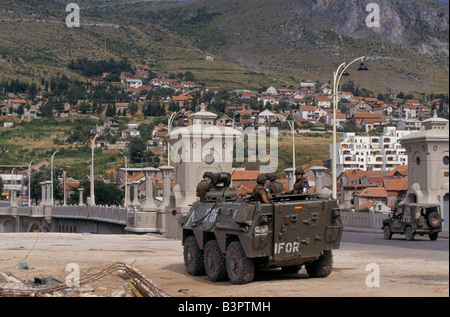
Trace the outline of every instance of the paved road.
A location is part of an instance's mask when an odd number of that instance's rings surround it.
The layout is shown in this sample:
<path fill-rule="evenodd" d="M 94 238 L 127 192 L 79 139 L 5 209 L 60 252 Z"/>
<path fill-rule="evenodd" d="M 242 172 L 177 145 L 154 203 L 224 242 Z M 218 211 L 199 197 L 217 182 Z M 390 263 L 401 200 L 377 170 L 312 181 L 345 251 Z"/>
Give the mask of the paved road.
<path fill-rule="evenodd" d="M 341 249 L 346 250 L 353 250 L 374 252 L 380 255 L 425 258 L 444 261 L 449 261 L 449 239 L 440 239 L 433 241 L 429 240 L 428 236 L 421 237 L 417 235 L 414 241 L 407 241 L 403 235 L 393 235 L 392 239 L 388 240 L 384 239 L 381 230 L 379 233 L 367 232 L 344 232 L 341 245 Z"/>

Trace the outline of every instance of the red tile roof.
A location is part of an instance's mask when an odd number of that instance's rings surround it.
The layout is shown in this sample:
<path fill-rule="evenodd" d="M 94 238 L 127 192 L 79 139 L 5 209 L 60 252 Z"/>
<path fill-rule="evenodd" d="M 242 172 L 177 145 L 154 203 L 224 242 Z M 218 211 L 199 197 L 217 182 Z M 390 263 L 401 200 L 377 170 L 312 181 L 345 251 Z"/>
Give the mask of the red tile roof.
<path fill-rule="evenodd" d="M 408 181 L 407 176 L 406 178 L 399 180 L 385 180 L 384 182 L 385 190 L 388 191 L 407 191 L 408 189 Z"/>
<path fill-rule="evenodd" d="M 387 193 L 384 187 L 371 187 L 364 189 L 360 194 L 360 196 L 367 197 L 388 197 Z"/>

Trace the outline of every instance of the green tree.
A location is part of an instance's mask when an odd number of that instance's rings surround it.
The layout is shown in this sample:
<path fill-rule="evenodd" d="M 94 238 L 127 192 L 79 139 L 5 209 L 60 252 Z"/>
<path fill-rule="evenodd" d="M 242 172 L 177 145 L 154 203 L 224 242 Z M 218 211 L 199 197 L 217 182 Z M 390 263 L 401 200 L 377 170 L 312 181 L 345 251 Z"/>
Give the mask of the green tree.
<path fill-rule="evenodd" d="M 144 140 L 140 137 L 129 137 L 128 139 L 127 150 L 129 151 L 130 155 L 130 161 L 134 163 L 140 163 L 143 161 L 146 148 L 146 144 Z"/>
<path fill-rule="evenodd" d="M 116 185 L 108 184 L 100 181 L 94 180 L 94 192 L 96 201 L 96 205 L 113 205 L 117 206 L 121 205 L 124 197 L 124 192 L 118 189 Z M 80 185 L 81 188 L 84 188 L 84 192 L 85 194 L 83 198 L 85 204 L 87 201 L 87 197 L 86 193 L 90 193 L 90 181 L 84 180 Z M 68 200 L 68 204 L 79 204 L 79 193 L 76 189 L 75 192 Z"/>
<path fill-rule="evenodd" d="M 90 107 L 89 103 L 84 102 L 79 105 L 78 110 L 81 111 L 82 114 L 86 114 L 89 110 L 90 112 Z"/>
<path fill-rule="evenodd" d="M 40 183 L 51 180 L 51 169 L 50 165 L 45 165 L 47 166 L 43 166 L 38 170 L 32 170 L 31 175 L 30 185 L 31 189 L 31 198 L 37 201 L 42 200 L 41 193 L 41 187 Z M 54 200 L 63 200 L 63 186 L 58 182 L 58 178 L 62 178 L 63 171 L 62 167 L 54 166 L 53 175 L 53 190 L 54 188 L 53 194 Z M 25 179 L 25 183 L 28 183 L 28 179 Z"/>
<path fill-rule="evenodd" d="M 133 116 L 137 113 L 138 109 L 138 104 L 133 102 L 134 103 L 130 103 L 128 109 L 129 107 L 129 111 L 132 116 Z"/>

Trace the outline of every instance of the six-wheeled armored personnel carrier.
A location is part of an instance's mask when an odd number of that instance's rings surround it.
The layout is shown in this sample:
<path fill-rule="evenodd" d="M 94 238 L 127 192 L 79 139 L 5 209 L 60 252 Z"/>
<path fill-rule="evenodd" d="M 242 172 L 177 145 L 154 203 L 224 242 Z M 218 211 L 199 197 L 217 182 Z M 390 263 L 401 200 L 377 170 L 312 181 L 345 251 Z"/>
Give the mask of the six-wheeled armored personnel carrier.
<path fill-rule="evenodd" d="M 255 269 L 279 267 L 286 273 L 297 273 L 304 264 L 309 277 L 326 277 L 331 273 L 333 261 L 332 250 L 339 248 L 343 230 L 343 226 L 337 201 L 332 199 L 328 195 L 310 194 L 280 195 L 272 197 L 267 205 L 249 198 L 241 198 L 230 188 L 231 178 L 230 173 L 216 173 L 211 180 L 212 187 L 204 197 L 202 202 L 195 202 L 188 213 L 179 219 L 182 230 L 182 241 L 184 248 L 184 261 L 187 272 L 192 275 L 206 274 L 211 281 L 218 281 L 228 279 L 236 285 L 251 282 L 254 277 Z"/>

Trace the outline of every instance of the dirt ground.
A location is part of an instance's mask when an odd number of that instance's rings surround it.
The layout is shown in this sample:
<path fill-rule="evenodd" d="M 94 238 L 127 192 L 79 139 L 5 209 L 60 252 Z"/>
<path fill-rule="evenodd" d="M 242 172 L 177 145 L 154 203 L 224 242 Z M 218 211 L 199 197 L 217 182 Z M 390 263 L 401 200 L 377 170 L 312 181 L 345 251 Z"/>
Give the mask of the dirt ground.
<path fill-rule="evenodd" d="M 184 267 L 182 246 L 179 240 L 167 239 L 154 234 L 138 235 L 104 235 L 60 233 L 2 233 L 0 237 L 0 272 L 24 282 L 37 276 L 50 275 L 63 283 L 72 271 L 65 271 L 69 264 L 75 263 L 79 268 L 81 277 L 96 273 L 118 262 L 129 264 L 140 271 L 157 286 L 172 297 L 361 297 L 449 297 L 449 261 L 437 261 L 413 258 L 382 256 L 366 251 L 334 250 L 334 270 L 327 278 L 309 278 L 304 268 L 297 274 L 285 275 L 278 268 L 256 273 L 255 282 L 243 285 L 233 285 L 229 281 L 214 283 L 210 282 L 206 276 L 194 277 L 187 274 Z M 84 295 L 107 297 L 112 296 L 126 282 L 114 273 L 82 286 Z M 25 262 L 34 269 L 25 270 L 17 268 L 20 262 Z M 371 284 L 376 283 L 376 273 L 379 268 L 379 286 L 367 287 L 366 280 Z M 77 291 L 73 296 L 81 296 Z"/>

